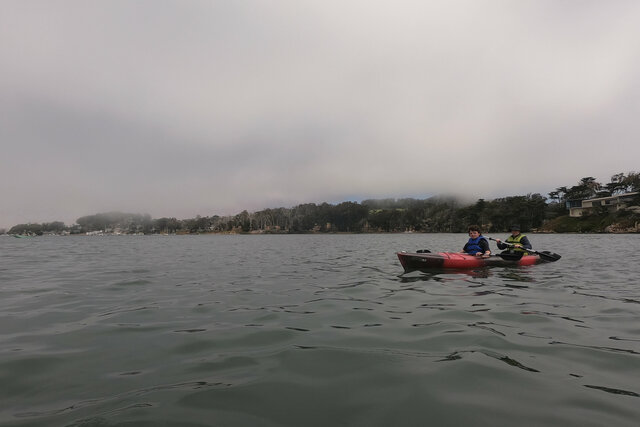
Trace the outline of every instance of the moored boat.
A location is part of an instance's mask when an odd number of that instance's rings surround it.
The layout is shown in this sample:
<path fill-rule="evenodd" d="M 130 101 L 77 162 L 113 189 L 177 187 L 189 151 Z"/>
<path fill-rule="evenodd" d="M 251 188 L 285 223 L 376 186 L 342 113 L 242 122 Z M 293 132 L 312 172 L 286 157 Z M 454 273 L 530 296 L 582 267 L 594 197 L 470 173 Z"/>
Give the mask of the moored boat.
<path fill-rule="evenodd" d="M 524 266 L 536 264 L 547 260 L 537 254 L 530 254 L 522 256 L 519 254 L 500 254 L 492 255 L 487 258 L 478 257 L 462 253 L 446 252 L 430 253 L 432 252 L 403 252 L 396 253 L 400 262 L 406 272 L 418 270 L 449 269 L 469 269 L 496 266 Z"/>

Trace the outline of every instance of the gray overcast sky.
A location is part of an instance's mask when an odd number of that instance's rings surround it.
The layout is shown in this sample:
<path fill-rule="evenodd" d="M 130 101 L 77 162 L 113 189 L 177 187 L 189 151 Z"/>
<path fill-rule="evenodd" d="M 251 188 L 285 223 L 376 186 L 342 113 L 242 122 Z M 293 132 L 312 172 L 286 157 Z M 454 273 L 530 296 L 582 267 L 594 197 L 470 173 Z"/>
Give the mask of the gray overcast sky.
<path fill-rule="evenodd" d="M 75 221 L 80 216 L 113 210 L 182 218 L 229 214 L 308 202 L 336 202 L 384 197 L 427 197 L 438 193 L 487 198 L 548 192 L 592 175 L 605 184 L 614 173 L 638 171 L 640 154 L 640 1 L 514 1 L 510 0 L 406 1 L 258 1 L 108 0 L 100 1 L 2 0 L 0 10 L 0 228 L 23 222 Z"/>

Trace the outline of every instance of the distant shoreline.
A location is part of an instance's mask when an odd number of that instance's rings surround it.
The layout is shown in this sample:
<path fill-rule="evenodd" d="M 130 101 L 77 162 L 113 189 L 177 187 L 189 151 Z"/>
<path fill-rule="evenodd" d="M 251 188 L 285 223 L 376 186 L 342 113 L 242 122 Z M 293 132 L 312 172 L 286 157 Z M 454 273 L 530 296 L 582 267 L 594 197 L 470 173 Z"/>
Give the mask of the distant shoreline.
<path fill-rule="evenodd" d="M 467 234 L 463 232 L 430 232 L 414 231 L 410 232 L 388 231 L 347 232 L 339 231 L 333 232 L 228 232 L 209 232 L 187 233 L 171 233 L 167 234 L 159 233 L 97 233 L 93 232 L 87 233 L 70 233 L 66 234 L 44 233 L 41 235 L 18 235 L 6 233 L 0 235 L 0 237 L 28 238 L 47 237 L 102 237 L 125 236 L 135 236 L 139 237 L 150 236 L 170 237 L 181 236 L 227 235 L 234 236 L 254 236 L 277 235 L 281 236 L 288 235 L 385 235 L 395 235 L 414 234 L 419 235 L 442 234 Z M 523 234 L 536 235 L 551 235 L 555 234 L 570 235 L 608 235 L 639 234 L 639 231 L 592 231 L 578 232 L 570 231 L 566 232 L 548 231 L 528 231 Z M 509 232 L 492 232 L 487 234 L 504 234 Z"/>

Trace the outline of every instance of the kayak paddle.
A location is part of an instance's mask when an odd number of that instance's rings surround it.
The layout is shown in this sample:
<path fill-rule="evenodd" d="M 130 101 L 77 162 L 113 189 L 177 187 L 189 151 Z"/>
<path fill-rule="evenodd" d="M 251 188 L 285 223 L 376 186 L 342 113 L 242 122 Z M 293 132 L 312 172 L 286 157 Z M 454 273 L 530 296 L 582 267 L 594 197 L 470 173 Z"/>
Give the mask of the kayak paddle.
<path fill-rule="evenodd" d="M 543 259 L 547 261 L 554 262 L 560 259 L 561 255 L 547 251 L 536 251 L 532 249 L 522 248 L 525 252 L 533 253 L 538 255 Z M 516 245 L 505 242 L 500 242 L 510 247 L 516 247 L 514 246 Z M 497 241 L 496 239 L 489 237 L 490 240 Z"/>

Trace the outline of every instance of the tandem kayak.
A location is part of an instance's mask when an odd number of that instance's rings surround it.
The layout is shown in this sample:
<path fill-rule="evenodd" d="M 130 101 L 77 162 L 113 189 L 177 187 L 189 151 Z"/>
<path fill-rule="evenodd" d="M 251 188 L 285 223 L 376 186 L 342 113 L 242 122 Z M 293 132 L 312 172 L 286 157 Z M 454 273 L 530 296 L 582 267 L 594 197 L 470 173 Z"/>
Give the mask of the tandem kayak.
<path fill-rule="evenodd" d="M 468 269 L 495 266 L 525 266 L 547 261 L 544 256 L 542 257 L 537 254 L 531 254 L 522 256 L 518 254 L 499 254 L 484 258 L 461 253 L 443 252 L 434 253 L 428 252 L 420 252 L 412 253 L 403 251 L 396 253 L 406 273 L 407 272 L 418 270 L 447 269 Z"/>

